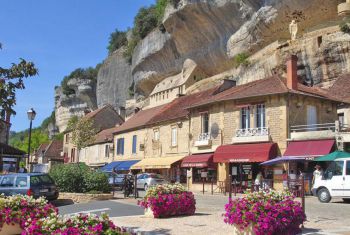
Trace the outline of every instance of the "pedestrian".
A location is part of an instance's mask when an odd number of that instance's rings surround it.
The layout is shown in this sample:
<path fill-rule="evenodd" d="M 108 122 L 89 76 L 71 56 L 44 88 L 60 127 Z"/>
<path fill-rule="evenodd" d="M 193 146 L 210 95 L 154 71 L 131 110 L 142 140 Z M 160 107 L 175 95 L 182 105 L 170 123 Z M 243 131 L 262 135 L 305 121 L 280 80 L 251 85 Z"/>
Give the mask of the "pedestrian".
<path fill-rule="evenodd" d="M 262 183 L 263 177 L 261 171 L 259 171 L 256 177 L 255 182 L 256 191 L 259 191 L 260 188 Z"/>
<path fill-rule="evenodd" d="M 25 169 L 25 165 L 24 162 L 20 162 L 19 166 L 20 165 L 19 173 L 27 173 L 28 172 L 26 168 Z"/>
<path fill-rule="evenodd" d="M 294 170 L 291 170 L 289 175 L 290 183 L 291 188 L 295 189 L 297 176 L 296 175 L 294 172 Z"/>
<path fill-rule="evenodd" d="M 312 184 L 314 184 L 316 180 L 320 180 L 322 178 L 323 172 L 321 167 L 318 163 L 315 167 L 315 171 L 314 169 L 313 175 Z"/>

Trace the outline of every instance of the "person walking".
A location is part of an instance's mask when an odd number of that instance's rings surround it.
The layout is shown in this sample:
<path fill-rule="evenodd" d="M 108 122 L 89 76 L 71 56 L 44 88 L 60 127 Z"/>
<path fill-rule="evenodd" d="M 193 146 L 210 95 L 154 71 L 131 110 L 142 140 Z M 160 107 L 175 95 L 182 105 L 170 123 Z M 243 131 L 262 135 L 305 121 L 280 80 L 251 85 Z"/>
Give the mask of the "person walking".
<path fill-rule="evenodd" d="M 285 169 L 284 171 L 283 169 L 282 180 L 284 190 L 287 190 L 288 188 L 288 175 Z"/>
<path fill-rule="evenodd" d="M 313 175 L 312 184 L 314 184 L 316 180 L 320 180 L 322 178 L 323 172 L 321 167 L 318 163 L 315 167 L 315 171 L 314 169 Z"/>
<path fill-rule="evenodd" d="M 263 177 L 261 171 L 259 171 L 256 177 L 254 184 L 255 186 L 255 190 L 258 191 L 259 191 L 260 188 L 262 184 Z"/>

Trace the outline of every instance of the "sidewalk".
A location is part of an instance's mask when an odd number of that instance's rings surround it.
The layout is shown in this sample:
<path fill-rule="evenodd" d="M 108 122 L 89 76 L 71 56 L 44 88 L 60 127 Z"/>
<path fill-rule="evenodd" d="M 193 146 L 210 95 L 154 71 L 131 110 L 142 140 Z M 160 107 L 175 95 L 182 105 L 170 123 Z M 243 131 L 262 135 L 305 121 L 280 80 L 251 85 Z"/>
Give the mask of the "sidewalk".
<path fill-rule="evenodd" d="M 138 234 L 147 235 L 170 234 L 190 234 L 211 235 L 232 234 L 232 228 L 224 223 L 222 215 L 224 212 L 224 206 L 227 202 L 229 196 L 204 194 L 195 194 L 197 204 L 196 205 L 197 210 L 195 216 L 187 216 L 158 219 L 148 218 L 144 216 L 118 217 L 110 218 L 119 226 L 127 227 L 132 231 Z M 342 203 L 339 200 L 332 203 L 319 203 L 316 197 L 306 197 L 306 212 L 308 221 L 305 224 L 305 228 L 302 234 L 333 235 L 350 235 L 350 204 Z M 116 199 L 120 202 L 135 205 L 138 200 L 129 198 L 127 199 Z"/>

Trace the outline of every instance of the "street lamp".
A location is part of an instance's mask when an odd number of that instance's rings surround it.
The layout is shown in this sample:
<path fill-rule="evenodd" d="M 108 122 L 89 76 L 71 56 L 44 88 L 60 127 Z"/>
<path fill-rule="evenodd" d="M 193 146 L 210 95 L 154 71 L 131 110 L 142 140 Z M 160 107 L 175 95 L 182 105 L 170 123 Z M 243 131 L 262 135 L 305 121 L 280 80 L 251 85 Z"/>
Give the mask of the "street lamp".
<path fill-rule="evenodd" d="M 35 110 L 32 108 L 27 111 L 28 119 L 30 120 L 29 137 L 28 150 L 27 167 L 29 167 L 30 158 L 30 154 L 31 140 L 32 123 L 32 122 L 35 118 L 36 114 Z"/>

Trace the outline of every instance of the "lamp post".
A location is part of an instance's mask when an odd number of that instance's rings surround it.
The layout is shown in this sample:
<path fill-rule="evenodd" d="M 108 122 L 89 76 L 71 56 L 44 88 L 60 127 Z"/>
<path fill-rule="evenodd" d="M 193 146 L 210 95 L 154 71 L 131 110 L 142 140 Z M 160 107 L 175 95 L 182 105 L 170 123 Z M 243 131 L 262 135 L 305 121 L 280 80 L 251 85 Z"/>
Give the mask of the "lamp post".
<path fill-rule="evenodd" d="M 29 135 L 28 150 L 27 166 L 29 169 L 30 159 L 30 155 L 31 139 L 32 123 L 32 122 L 35 118 L 36 114 L 35 110 L 32 108 L 27 111 L 28 118 L 30 121 Z"/>

